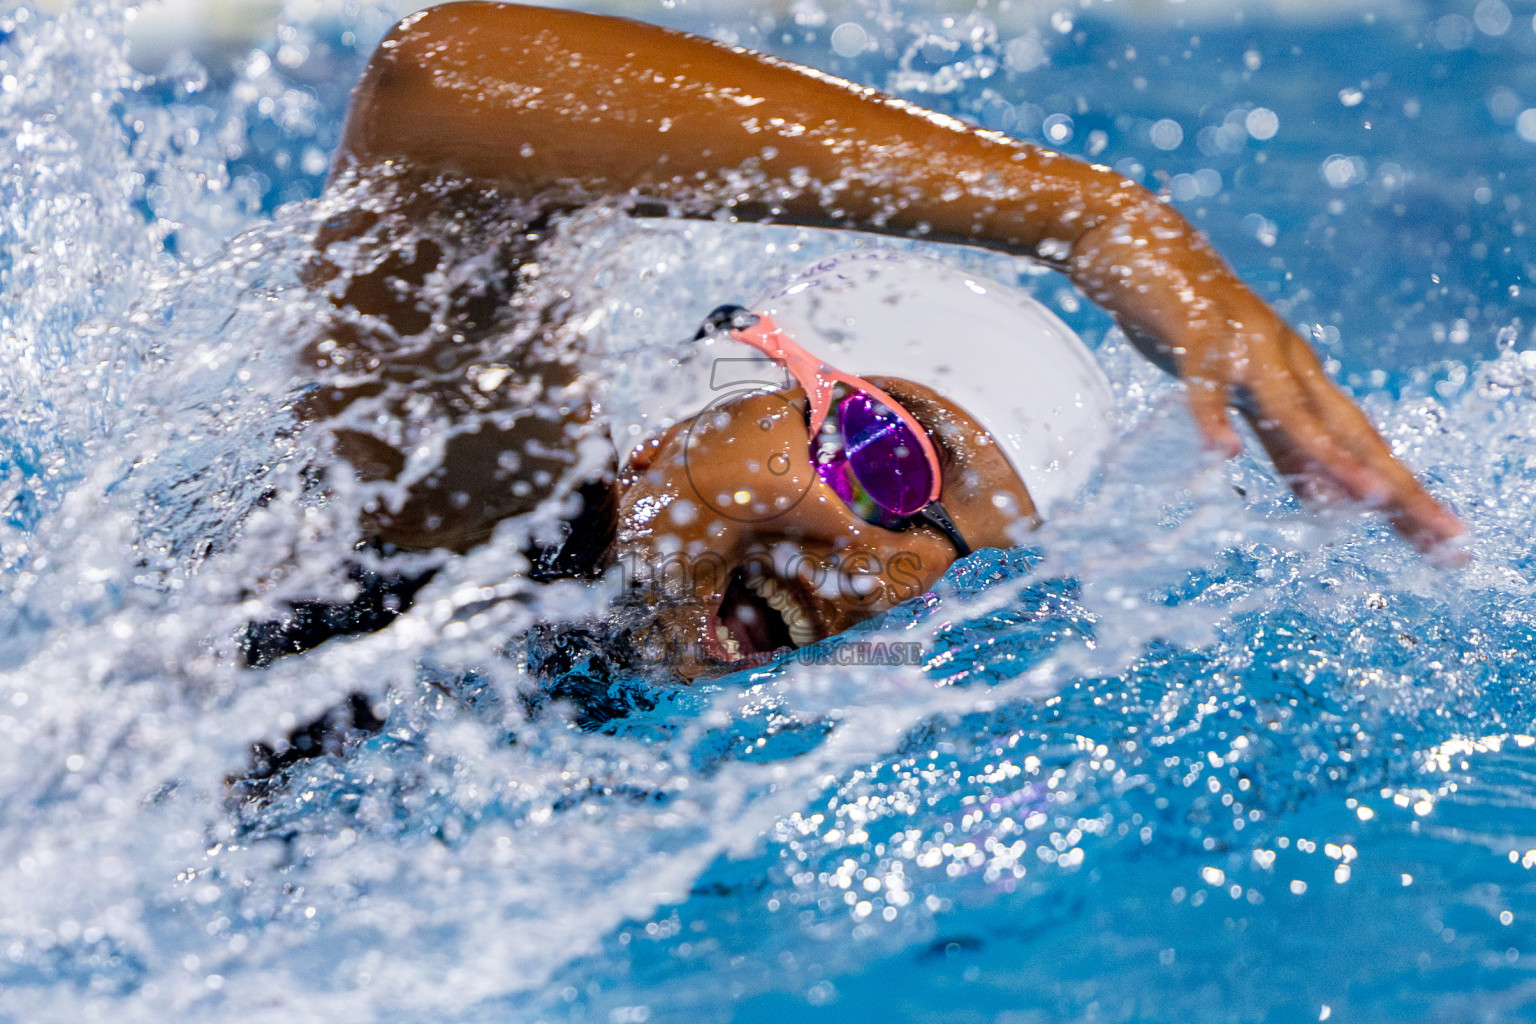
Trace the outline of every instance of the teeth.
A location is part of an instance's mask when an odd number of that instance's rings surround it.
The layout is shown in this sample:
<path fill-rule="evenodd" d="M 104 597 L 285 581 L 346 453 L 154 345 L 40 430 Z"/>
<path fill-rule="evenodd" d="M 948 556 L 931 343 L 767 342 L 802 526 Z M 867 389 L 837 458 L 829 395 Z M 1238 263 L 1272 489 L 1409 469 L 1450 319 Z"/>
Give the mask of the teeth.
<path fill-rule="evenodd" d="M 775 611 L 779 613 L 786 625 L 791 641 L 796 648 L 807 646 L 817 641 L 817 631 L 807 609 L 798 602 L 787 588 L 781 588 L 774 579 L 754 574 L 746 580 L 747 585 Z"/>
<path fill-rule="evenodd" d="M 797 649 L 811 645 L 817 641 L 816 629 L 808 623 L 790 624 L 788 630 L 791 642 Z"/>
<path fill-rule="evenodd" d="M 725 625 L 721 624 L 716 626 L 716 638 L 720 642 L 724 655 L 730 660 L 740 660 L 741 654 L 739 643 L 730 633 Z"/>

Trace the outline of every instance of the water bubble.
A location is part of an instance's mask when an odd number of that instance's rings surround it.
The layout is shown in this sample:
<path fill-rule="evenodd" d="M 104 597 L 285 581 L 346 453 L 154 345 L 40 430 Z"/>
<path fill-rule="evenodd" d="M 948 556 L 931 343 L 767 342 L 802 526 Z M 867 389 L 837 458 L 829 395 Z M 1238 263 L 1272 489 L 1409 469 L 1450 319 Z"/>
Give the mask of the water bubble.
<path fill-rule="evenodd" d="M 1271 247 L 1276 243 L 1278 235 L 1278 228 L 1275 222 L 1257 213 L 1249 213 L 1240 221 L 1240 225 L 1244 231 L 1250 234 L 1264 246 Z"/>
<path fill-rule="evenodd" d="M 1482 0 L 1475 9 L 1473 19 L 1477 29 L 1490 36 L 1501 36 L 1507 32 L 1512 23 L 1512 13 L 1506 4 L 1500 0 Z"/>
<path fill-rule="evenodd" d="M 856 22 L 844 22 L 833 30 L 830 41 L 833 51 L 842 57 L 851 58 L 864 52 L 869 42 L 868 32 Z"/>
<path fill-rule="evenodd" d="M 836 997 L 836 989 L 829 981 L 821 981 L 810 987 L 806 994 L 806 1000 L 813 1006 L 821 1006 L 832 1002 Z"/>
<path fill-rule="evenodd" d="M 1223 185 L 1221 174 L 1213 168 L 1201 168 L 1192 175 L 1195 183 L 1198 195 L 1205 198 L 1212 198 L 1221 192 Z"/>
<path fill-rule="evenodd" d="M 1007 68 L 1016 72 L 1029 72 L 1049 64 L 1049 58 L 1039 34 L 1034 31 L 1011 40 L 1004 49 L 1004 63 Z"/>
<path fill-rule="evenodd" d="M 940 36 L 930 36 L 920 49 L 923 59 L 929 63 L 938 66 L 949 64 L 956 58 L 959 48 L 959 44 L 953 40 Z"/>
<path fill-rule="evenodd" d="M 1183 129 L 1177 121 L 1167 118 L 1159 120 L 1152 125 L 1149 132 L 1150 138 L 1154 146 L 1165 151 L 1171 151 L 1178 148 L 1183 140 Z"/>
<path fill-rule="evenodd" d="M 1211 157 L 1242 152 L 1248 140 L 1248 134 L 1245 124 L 1246 111 L 1242 109 L 1235 109 L 1228 113 L 1220 125 L 1210 125 L 1203 128 L 1197 133 L 1196 142 L 1201 154 Z"/>
<path fill-rule="evenodd" d="M 1054 144 L 1062 144 L 1071 140 L 1073 133 L 1073 119 L 1065 114 L 1054 114 L 1047 117 L 1042 124 L 1042 133 L 1046 139 Z"/>
<path fill-rule="evenodd" d="M 1471 43 L 1474 33 L 1473 22 L 1461 14 L 1453 13 L 1439 18 L 1434 24 L 1432 32 L 1435 39 L 1443 48 L 1453 51 L 1464 48 Z"/>
<path fill-rule="evenodd" d="M 986 98 L 981 105 L 978 114 L 982 127 L 995 131 L 1010 132 L 1019 122 L 1018 110 L 1012 104 L 998 96 L 993 95 Z"/>
<path fill-rule="evenodd" d="M 1277 134 L 1279 123 L 1278 117 L 1274 111 L 1264 107 L 1257 107 L 1250 111 L 1245 118 L 1245 126 L 1250 136 L 1256 140 L 1261 141 L 1271 139 Z"/>
<path fill-rule="evenodd" d="M 1497 86 L 1488 93 L 1486 101 L 1486 106 L 1494 120 L 1506 124 L 1512 122 L 1517 116 L 1520 109 L 1519 98 L 1513 90 L 1505 86 Z"/>
<path fill-rule="evenodd" d="M 1363 159 L 1357 156 L 1336 155 L 1327 158 L 1322 164 L 1321 171 L 1324 178 L 1332 187 L 1342 189 L 1365 179 L 1368 170 Z"/>
<path fill-rule="evenodd" d="M 1536 142 L 1536 108 L 1529 108 L 1520 113 L 1516 121 L 1516 130 L 1522 139 L 1529 142 Z"/>
<path fill-rule="evenodd" d="M 826 22 L 828 16 L 825 10 L 814 0 L 795 0 L 791 9 L 795 24 L 805 27 L 818 27 Z"/>
<path fill-rule="evenodd" d="M 1375 184 L 1384 190 L 1389 191 L 1400 189 L 1405 185 L 1408 179 L 1408 174 L 1402 166 L 1389 160 L 1378 167 L 1375 174 Z"/>
<path fill-rule="evenodd" d="M 1362 102 L 1364 98 L 1364 92 L 1360 89 L 1351 87 L 1347 87 L 1339 91 L 1339 99 L 1342 105 L 1346 107 L 1352 107 L 1356 106 Z"/>
<path fill-rule="evenodd" d="M 327 155 L 317 147 L 311 146 L 305 150 L 301 160 L 301 166 L 304 173 L 311 176 L 318 176 L 324 174 L 329 162 Z"/>

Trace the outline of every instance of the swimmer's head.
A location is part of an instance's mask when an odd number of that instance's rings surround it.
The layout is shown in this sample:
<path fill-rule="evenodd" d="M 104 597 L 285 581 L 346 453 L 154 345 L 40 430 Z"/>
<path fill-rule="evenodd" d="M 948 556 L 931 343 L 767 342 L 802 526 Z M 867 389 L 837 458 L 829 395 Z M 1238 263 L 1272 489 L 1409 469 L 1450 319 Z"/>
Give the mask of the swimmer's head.
<path fill-rule="evenodd" d="M 932 587 L 960 554 L 955 540 L 927 522 L 875 524 L 818 474 L 807 437 L 806 393 L 798 388 L 733 396 L 636 449 L 621 477 L 616 558 L 631 585 L 631 597 L 650 606 L 650 623 L 637 638 L 688 677 L 754 664 L 782 650 L 803 647 L 840 632 Z M 960 535 L 971 548 L 1008 546 L 1021 522 L 1035 522 L 1035 503 L 996 441 L 965 411 L 922 384 L 874 376 L 869 382 L 884 390 L 922 425 L 939 458 L 939 500 Z"/>
<path fill-rule="evenodd" d="M 1093 355 L 1069 327 L 1026 292 L 948 263 L 907 251 L 869 247 L 819 261 L 776 292 L 751 304 L 751 310 L 768 314 L 785 333 L 829 363 L 862 374 L 880 374 L 924 383 L 965 410 L 991 433 L 1028 487 L 1041 514 L 1048 517 L 1057 502 L 1071 502 L 1091 477 L 1111 439 L 1108 414 L 1114 404 L 1114 393 Z"/>
<path fill-rule="evenodd" d="M 748 374 L 747 384 L 635 451 L 621 481 L 617 557 L 636 597 L 657 612 L 641 637 L 657 655 L 693 676 L 820 641 L 930 588 L 965 550 L 1014 543 L 1017 526 L 1079 491 L 1108 441 L 1109 387 L 1092 356 L 1069 329 L 1030 296 L 931 259 L 877 248 L 828 259 L 747 310 L 722 306 L 701 336 L 712 390 L 722 390 L 718 372 L 756 349 L 800 386 L 767 392 L 760 383 L 774 375 Z M 829 459 L 820 425 L 835 403 L 842 420 L 830 434 L 848 457 Z M 867 433 L 849 425 L 849 395 L 865 410 Z"/>

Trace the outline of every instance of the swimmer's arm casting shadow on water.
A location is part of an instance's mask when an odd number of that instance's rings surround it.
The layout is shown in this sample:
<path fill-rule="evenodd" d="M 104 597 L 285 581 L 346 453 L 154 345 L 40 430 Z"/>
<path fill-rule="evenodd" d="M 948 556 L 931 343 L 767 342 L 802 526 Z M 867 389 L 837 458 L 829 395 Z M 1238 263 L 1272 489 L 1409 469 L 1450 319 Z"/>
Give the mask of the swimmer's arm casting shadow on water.
<path fill-rule="evenodd" d="M 850 228 L 975 245 L 1035 257 L 1067 272 L 1084 293 L 1107 309 L 1148 358 L 1183 377 L 1194 417 L 1208 446 L 1232 455 L 1240 448 L 1227 406 L 1240 408 L 1286 478 L 1305 498 L 1350 500 L 1384 510 L 1396 527 L 1423 551 L 1464 533 L 1462 524 L 1418 484 L 1352 402 L 1327 378 L 1311 348 L 1235 275 L 1197 230 L 1157 196 L 1114 172 L 955 121 L 786 62 L 648 25 L 594 15 L 488 3 L 461 3 L 429 10 L 403 20 L 377 51 L 354 95 L 332 181 L 333 191 L 388 179 L 398 212 L 446 211 L 487 190 L 542 203 L 559 213 L 605 197 L 628 197 L 690 214 Z M 487 522 L 450 530 L 432 509 L 449 485 L 441 479 L 417 491 L 393 520 L 402 544 L 463 548 L 486 536 Z M 397 267 L 394 280 L 353 281 L 344 302 L 363 313 L 398 316 L 400 284 L 421 268 Z M 341 220 L 321 239 L 321 250 L 378 221 Z M 471 503 L 487 521 L 532 506 L 537 493 L 516 504 Z M 343 408 L 352 395 L 338 390 L 327 412 Z M 332 339 L 341 350 L 355 343 L 340 332 Z M 510 439 L 482 438 L 489 449 Z M 388 520 L 377 531 L 391 540 Z"/>

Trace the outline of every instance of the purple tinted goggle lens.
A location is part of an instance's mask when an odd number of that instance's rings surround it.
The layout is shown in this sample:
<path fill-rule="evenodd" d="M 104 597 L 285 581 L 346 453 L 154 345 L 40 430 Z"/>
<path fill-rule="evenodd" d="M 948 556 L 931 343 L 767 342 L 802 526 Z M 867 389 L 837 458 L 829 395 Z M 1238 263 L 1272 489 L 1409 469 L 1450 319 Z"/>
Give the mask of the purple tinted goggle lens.
<path fill-rule="evenodd" d="M 726 305 L 709 314 L 697 336 L 701 338 L 714 331 L 723 331 L 782 363 L 806 390 L 812 461 L 823 481 L 861 518 L 878 525 L 899 528 L 917 520 L 939 529 L 963 557 L 972 551 L 938 499 L 939 488 L 937 455 L 927 438 L 914 433 L 914 426 L 921 427 L 907 410 L 892 407 L 878 386 L 835 370 L 787 337 L 766 314 L 754 314 L 739 306 Z M 834 433 L 842 436 L 830 446 L 822 444 L 818 436 L 832 407 L 835 384 L 851 391 L 837 405 Z"/>
<path fill-rule="evenodd" d="M 906 423 L 882 401 L 863 391 L 856 391 L 836 403 L 836 425 L 842 443 L 829 451 L 824 448 L 811 454 L 821 477 L 858 516 L 877 525 L 895 529 L 915 520 L 934 526 L 948 538 L 963 558 L 972 551 L 940 502 L 927 500 L 934 482 L 931 464 Z"/>
<path fill-rule="evenodd" d="M 933 482 L 932 470 L 919 444 L 906 424 L 890 409 L 867 393 L 857 392 L 843 399 L 838 406 L 846 460 L 853 475 L 872 501 L 891 517 L 906 519 L 927 505 Z"/>

